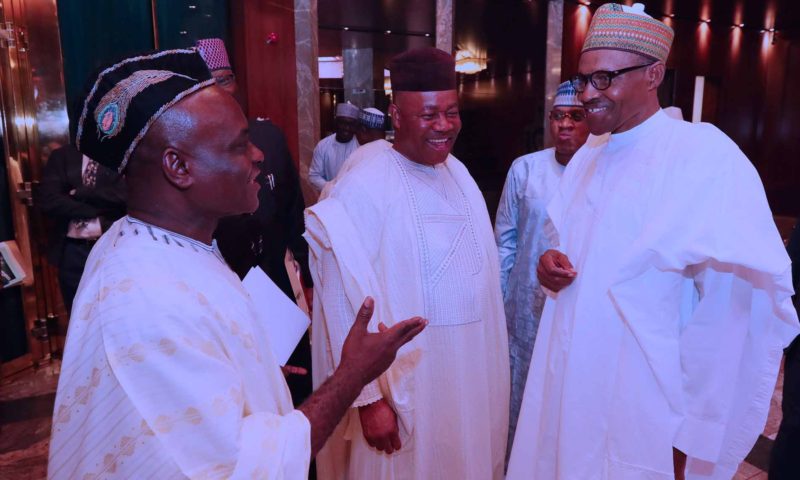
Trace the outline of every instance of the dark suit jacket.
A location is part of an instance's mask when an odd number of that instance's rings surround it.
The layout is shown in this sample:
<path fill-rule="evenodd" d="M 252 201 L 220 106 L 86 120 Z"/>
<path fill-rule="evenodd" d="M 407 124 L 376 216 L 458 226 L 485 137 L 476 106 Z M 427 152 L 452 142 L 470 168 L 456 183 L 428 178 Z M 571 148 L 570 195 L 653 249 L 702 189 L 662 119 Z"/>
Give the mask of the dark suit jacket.
<path fill-rule="evenodd" d="M 52 151 L 43 171 L 41 182 L 36 191 L 35 203 L 41 211 L 54 220 L 54 226 L 51 230 L 48 254 L 48 260 L 55 265 L 59 264 L 68 227 L 69 221 L 99 217 L 103 232 L 116 220 L 125 215 L 125 187 L 123 177 L 112 170 L 100 165 L 98 169 L 95 188 L 87 188 L 82 183 L 82 155 L 71 144 Z M 74 190 L 74 195 L 69 194 Z"/>
<path fill-rule="evenodd" d="M 287 247 L 301 266 L 304 285 L 310 287 L 312 282 L 308 268 L 308 246 L 302 235 L 304 231 L 304 202 L 297 172 L 283 134 L 270 120 L 250 120 L 249 125 L 251 142 L 263 152 L 265 159 L 261 165 L 259 206 L 254 214 L 227 218 L 221 221 L 215 234 L 221 252 L 232 269 L 243 279 L 251 267 L 259 265 L 278 287 L 293 299 L 292 289 L 284 264 L 284 257 Z"/>

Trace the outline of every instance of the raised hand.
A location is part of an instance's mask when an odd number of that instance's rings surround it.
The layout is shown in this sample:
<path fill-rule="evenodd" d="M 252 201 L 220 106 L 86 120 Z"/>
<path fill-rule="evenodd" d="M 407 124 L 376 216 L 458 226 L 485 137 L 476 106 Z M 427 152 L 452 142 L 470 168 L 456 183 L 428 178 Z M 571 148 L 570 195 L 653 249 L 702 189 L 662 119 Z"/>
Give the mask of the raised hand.
<path fill-rule="evenodd" d="M 424 329 L 427 324 L 427 320 L 417 317 L 400 322 L 390 328 L 382 324 L 379 327 L 380 333 L 368 333 L 367 327 L 374 311 L 374 301 L 371 297 L 367 297 L 361 307 L 343 345 L 340 366 L 344 370 L 357 372 L 365 385 L 376 378 L 387 369 L 395 359 L 398 349 L 412 339 Z"/>

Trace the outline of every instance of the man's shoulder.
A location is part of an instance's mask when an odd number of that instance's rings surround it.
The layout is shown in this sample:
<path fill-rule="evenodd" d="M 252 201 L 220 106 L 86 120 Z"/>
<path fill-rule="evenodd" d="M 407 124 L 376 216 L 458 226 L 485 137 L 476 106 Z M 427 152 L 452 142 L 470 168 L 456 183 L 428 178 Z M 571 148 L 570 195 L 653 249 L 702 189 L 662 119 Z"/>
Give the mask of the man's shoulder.
<path fill-rule="evenodd" d="M 735 142 L 717 127 L 709 123 L 693 123 L 680 120 L 672 120 L 675 129 L 671 141 L 671 147 L 679 152 L 676 158 L 685 160 L 689 166 L 718 168 L 725 167 L 736 167 L 743 163 L 751 164 Z"/>
<path fill-rule="evenodd" d="M 555 158 L 554 154 L 555 150 L 554 146 L 537 152 L 528 153 L 518 157 L 512 162 L 511 169 L 519 169 L 525 166 L 531 166 L 544 164 L 554 160 Z"/>

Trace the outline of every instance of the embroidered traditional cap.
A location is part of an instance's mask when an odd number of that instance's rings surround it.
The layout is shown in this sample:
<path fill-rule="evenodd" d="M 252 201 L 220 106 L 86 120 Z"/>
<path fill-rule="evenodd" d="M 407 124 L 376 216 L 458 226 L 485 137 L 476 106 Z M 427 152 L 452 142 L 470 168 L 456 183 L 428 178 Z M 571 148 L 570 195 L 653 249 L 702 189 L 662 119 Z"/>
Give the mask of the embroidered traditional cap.
<path fill-rule="evenodd" d="M 220 38 L 197 39 L 196 47 L 208 66 L 209 70 L 213 71 L 221 69 L 232 69 L 224 42 Z"/>
<path fill-rule="evenodd" d="M 431 47 L 423 47 L 406 51 L 392 58 L 389 66 L 392 89 L 396 91 L 418 92 L 455 90 L 457 86 L 455 67 L 455 61 L 453 56 L 439 49 Z"/>
<path fill-rule="evenodd" d="M 607 3 L 598 8 L 592 19 L 582 51 L 583 52 L 600 49 L 609 49 L 626 51 L 641 54 L 656 60 L 666 61 L 669 53 L 674 36 L 674 31 L 670 27 L 646 14 L 642 4 L 636 3 L 631 7 L 613 3 Z"/>
<path fill-rule="evenodd" d="M 348 102 L 337 104 L 335 114 L 336 117 L 341 117 L 350 118 L 358 120 L 359 116 L 360 109 L 354 105 Z"/>
<path fill-rule="evenodd" d="M 565 81 L 559 85 L 554 101 L 553 107 L 583 107 L 582 102 L 578 99 L 577 92 L 572 85 L 572 81 Z"/>
<path fill-rule="evenodd" d="M 360 123 L 369 129 L 378 129 L 383 130 L 385 125 L 385 115 L 379 110 L 371 106 L 360 111 L 359 118 Z"/>
<path fill-rule="evenodd" d="M 105 166 L 123 172 L 131 155 L 154 121 L 166 110 L 185 97 L 203 88 L 213 85 L 214 81 L 202 57 L 193 48 L 158 52 L 126 59 L 102 70 L 83 103 L 82 113 L 78 122 L 74 142 L 79 151 Z"/>

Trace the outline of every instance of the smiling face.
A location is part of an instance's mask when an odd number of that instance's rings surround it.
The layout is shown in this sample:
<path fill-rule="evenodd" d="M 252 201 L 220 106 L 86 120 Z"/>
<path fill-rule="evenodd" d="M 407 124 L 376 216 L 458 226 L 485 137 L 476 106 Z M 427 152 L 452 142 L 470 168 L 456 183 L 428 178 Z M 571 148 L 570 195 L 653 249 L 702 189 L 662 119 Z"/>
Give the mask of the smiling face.
<path fill-rule="evenodd" d="M 390 107 L 395 130 L 395 149 L 414 162 L 427 165 L 434 165 L 444 162 L 451 151 L 461 128 L 457 91 L 453 90 L 420 92 L 396 92 L 394 104 Z"/>
<path fill-rule="evenodd" d="M 336 135 L 335 140 L 341 143 L 347 143 L 351 141 L 358 130 L 360 125 L 357 119 L 339 116 L 335 118 Z"/>
<path fill-rule="evenodd" d="M 586 109 L 589 129 L 592 134 L 619 133 L 630 129 L 647 119 L 651 114 L 654 97 L 656 102 L 655 91 L 663 78 L 663 63 L 657 62 L 651 66 L 622 74 L 612 79 L 610 87 L 604 90 L 598 90 L 589 82 L 578 96 Z M 653 61 L 638 54 L 615 50 L 590 50 L 581 55 L 579 63 L 579 74 L 588 75 L 597 71 L 614 71 L 638 65 L 648 64 Z"/>

